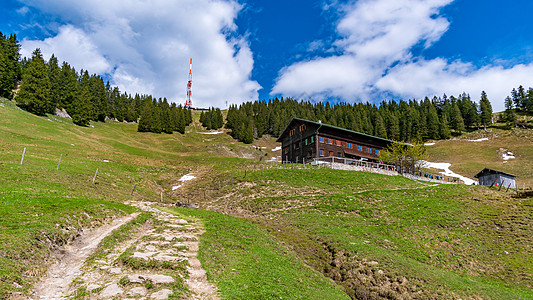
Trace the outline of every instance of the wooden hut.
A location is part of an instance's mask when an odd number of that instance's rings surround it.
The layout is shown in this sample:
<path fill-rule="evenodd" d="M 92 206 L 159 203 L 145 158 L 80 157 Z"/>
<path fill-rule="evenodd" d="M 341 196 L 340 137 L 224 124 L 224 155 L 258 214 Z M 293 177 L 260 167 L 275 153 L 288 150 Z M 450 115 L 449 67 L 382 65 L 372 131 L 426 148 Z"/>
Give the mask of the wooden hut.
<path fill-rule="evenodd" d="M 480 185 L 485 185 L 490 186 L 494 185 L 512 188 L 517 188 L 515 178 L 518 176 L 500 171 L 485 168 L 473 177 L 478 178 Z"/>

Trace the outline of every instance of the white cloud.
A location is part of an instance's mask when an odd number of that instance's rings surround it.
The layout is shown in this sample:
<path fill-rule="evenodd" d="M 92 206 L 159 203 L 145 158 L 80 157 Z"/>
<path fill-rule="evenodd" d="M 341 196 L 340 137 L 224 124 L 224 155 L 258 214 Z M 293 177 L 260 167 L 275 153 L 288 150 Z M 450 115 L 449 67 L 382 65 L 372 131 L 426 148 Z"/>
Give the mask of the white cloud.
<path fill-rule="evenodd" d="M 465 91 L 469 92 L 473 100 L 479 101 L 482 90 L 486 92 L 495 112 L 504 110 L 504 99 L 510 95 L 511 90 L 519 85 L 528 86 L 529 79 L 533 77 L 533 63 L 526 65 L 516 65 L 511 68 L 504 68 L 500 66 L 487 66 L 478 69 L 470 64 L 457 61 L 449 62 L 443 59 L 435 59 L 407 63 L 396 66 L 385 76 L 377 81 L 375 86 L 383 90 L 388 90 L 405 97 L 416 97 L 421 98 L 427 95 L 441 95 L 445 93 L 449 95 L 457 95 Z"/>
<path fill-rule="evenodd" d="M 118 1 L 90 0 L 80 1 L 56 0 L 24 0 L 27 5 L 56 16 L 68 25 L 62 26 L 56 36 L 40 41 L 22 41 L 23 53 L 31 53 L 35 47 L 40 47 L 43 53 L 54 53 L 62 60 L 66 60 L 79 70 L 81 68 L 88 69 L 90 73 L 108 73 L 113 84 L 118 85 L 121 90 L 130 93 L 152 94 L 157 97 L 167 97 L 171 102 L 184 103 L 189 64 L 189 57 L 193 57 L 193 105 L 202 107 L 213 106 L 223 107 L 226 101 L 237 102 L 258 98 L 259 83 L 250 79 L 254 61 L 251 51 L 245 37 L 235 37 L 236 26 L 234 21 L 241 7 L 235 0 L 166 0 L 146 1 L 138 0 Z"/>
<path fill-rule="evenodd" d="M 106 59 L 100 54 L 96 46 L 86 34 L 81 30 L 69 25 L 61 27 L 56 37 L 44 39 L 43 41 L 27 40 L 25 39 L 21 41 L 21 55 L 27 57 L 31 57 L 31 53 L 37 48 L 40 48 L 43 55 L 47 60 L 53 53 L 58 58 L 59 62 L 66 61 L 72 66 L 78 70 L 83 69 L 89 70 L 93 73 L 106 73 L 110 71 L 110 65 Z"/>
<path fill-rule="evenodd" d="M 366 100 L 382 101 L 374 96 L 384 93 L 390 93 L 409 98 L 421 98 L 428 96 L 468 92 L 476 100 L 482 90 L 486 91 L 496 111 L 503 108 L 503 100 L 509 93 L 512 88 L 524 83 L 524 78 L 530 78 L 533 71 L 533 65 L 519 65 L 506 69 L 495 64 L 479 68 L 467 63 L 439 58 L 428 60 L 413 55 L 412 50 L 414 46 L 430 47 L 448 30 L 449 22 L 439 14 L 441 8 L 451 3 L 454 0 L 360 0 L 338 8 L 343 15 L 337 25 L 337 32 L 340 36 L 333 44 L 340 52 L 336 56 L 320 57 L 307 61 L 298 62 L 282 69 L 271 94 L 281 94 L 294 97 L 305 94 L 317 100 L 323 100 L 328 97 L 339 98 L 345 101 Z"/>

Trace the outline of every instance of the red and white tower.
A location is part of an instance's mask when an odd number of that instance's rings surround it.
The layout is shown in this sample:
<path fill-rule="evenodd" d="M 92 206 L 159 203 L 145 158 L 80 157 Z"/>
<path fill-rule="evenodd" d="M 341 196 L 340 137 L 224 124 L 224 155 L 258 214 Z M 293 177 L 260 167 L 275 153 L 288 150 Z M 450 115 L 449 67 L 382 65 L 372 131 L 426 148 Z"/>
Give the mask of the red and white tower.
<path fill-rule="evenodd" d="M 188 108 L 192 107 L 192 102 L 191 98 L 192 94 L 192 57 L 190 60 L 190 68 L 188 80 L 187 85 L 187 96 L 185 102 L 185 107 L 189 107 Z"/>

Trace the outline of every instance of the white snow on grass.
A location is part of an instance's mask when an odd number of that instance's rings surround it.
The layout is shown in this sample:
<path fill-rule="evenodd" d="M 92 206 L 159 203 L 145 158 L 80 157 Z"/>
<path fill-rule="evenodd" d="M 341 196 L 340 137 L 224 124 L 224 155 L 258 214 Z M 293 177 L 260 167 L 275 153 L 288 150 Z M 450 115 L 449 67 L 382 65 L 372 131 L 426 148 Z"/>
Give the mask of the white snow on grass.
<path fill-rule="evenodd" d="M 507 160 L 506 161 L 510 159 L 514 159 L 516 158 L 512 152 L 506 152 L 508 153 L 504 153 L 502 156 L 503 160 Z"/>
<path fill-rule="evenodd" d="M 477 142 L 486 141 L 490 139 L 488 138 L 478 138 L 480 139 L 472 140 L 467 140 L 470 142 Z"/>
<path fill-rule="evenodd" d="M 212 135 L 224 133 L 223 131 L 212 131 L 208 132 L 200 132 L 201 134 Z"/>
<path fill-rule="evenodd" d="M 439 173 L 444 175 L 445 176 L 458 178 L 468 185 L 477 184 L 477 182 L 469 178 L 455 173 L 449 169 L 451 165 L 450 163 L 436 163 L 432 162 L 422 161 L 424 167 L 436 169 L 444 170 L 444 172 L 439 172 Z"/>
<path fill-rule="evenodd" d="M 282 149 L 282 147 L 281 146 L 277 146 L 279 147 L 275 147 L 275 148 L 271 150 L 274 151 L 278 151 Z"/>
<path fill-rule="evenodd" d="M 187 174 L 183 176 L 177 181 L 182 182 L 179 185 L 175 186 L 172 187 L 172 191 L 173 191 L 181 187 L 185 181 L 187 181 L 195 179 L 196 177 L 191 174 Z"/>
<path fill-rule="evenodd" d="M 437 144 L 434 142 L 427 142 L 429 143 L 424 143 L 424 146 L 431 146 Z"/>

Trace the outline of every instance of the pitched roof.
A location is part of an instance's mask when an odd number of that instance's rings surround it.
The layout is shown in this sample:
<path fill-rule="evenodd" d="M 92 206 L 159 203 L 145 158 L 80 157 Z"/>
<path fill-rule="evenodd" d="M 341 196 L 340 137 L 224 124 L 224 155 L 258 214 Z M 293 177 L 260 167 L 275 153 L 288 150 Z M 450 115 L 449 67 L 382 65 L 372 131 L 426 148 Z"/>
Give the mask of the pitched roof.
<path fill-rule="evenodd" d="M 391 143 L 396 143 L 395 141 L 375 136 L 355 131 L 350 130 L 343 128 L 327 124 L 321 123 L 320 121 L 318 122 L 297 118 L 293 118 L 282 132 L 277 140 L 277 142 L 281 142 L 281 138 L 288 132 L 291 125 L 294 121 L 299 121 L 304 123 L 313 124 L 322 127 L 327 128 L 334 129 L 348 133 L 359 135 L 371 138 L 380 140 Z"/>
<path fill-rule="evenodd" d="M 500 171 L 495 170 L 487 168 L 485 168 L 473 177 L 478 178 L 484 175 L 485 174 L 500 174 L 507 175 L 513 177 L 517 177 L 519 176 L 507 173 Z"/>

